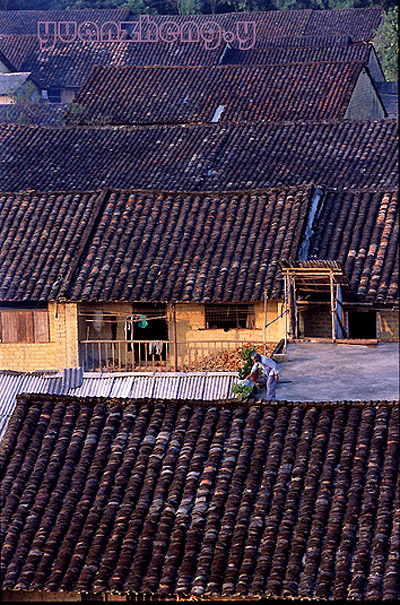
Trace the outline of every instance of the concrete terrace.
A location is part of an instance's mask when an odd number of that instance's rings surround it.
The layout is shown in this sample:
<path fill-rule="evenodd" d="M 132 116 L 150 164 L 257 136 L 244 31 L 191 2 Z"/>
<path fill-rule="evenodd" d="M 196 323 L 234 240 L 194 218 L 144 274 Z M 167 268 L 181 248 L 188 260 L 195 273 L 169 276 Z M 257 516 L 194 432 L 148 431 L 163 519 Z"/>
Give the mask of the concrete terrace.
<path fill-rule="evenodd" d="M 393 343 L 381 344 L 375 347 L 335 344 L 296 343 L 288 345 L 289 363 L 281 363 L 281 372 L 280 377 L 282 381 L 289 380 L 293 382 L 278 385 L 277 398 L 293 401 L 378 400 L 393 400 L 399 398 L 399 343 Z"/>

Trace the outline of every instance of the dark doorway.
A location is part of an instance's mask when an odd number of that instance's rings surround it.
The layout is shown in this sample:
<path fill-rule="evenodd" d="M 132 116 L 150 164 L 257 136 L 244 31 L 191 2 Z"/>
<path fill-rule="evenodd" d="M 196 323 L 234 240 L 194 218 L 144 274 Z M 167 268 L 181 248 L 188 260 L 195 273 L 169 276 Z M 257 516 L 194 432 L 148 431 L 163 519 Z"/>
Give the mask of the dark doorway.
<path fill-rule="evenodd" d="M 376 318 L 376 312 L 350 311 L 348 313 L 348 317 L 349 339 L 377 339 Z"/>
<path fill-rule="evenodd" d="M 149 319 L 147 327 L 140 327 L 140 322 L 134 322 L 134 331 L 133 340 L 168 340 L 168 325 L 166 319 Z"/>

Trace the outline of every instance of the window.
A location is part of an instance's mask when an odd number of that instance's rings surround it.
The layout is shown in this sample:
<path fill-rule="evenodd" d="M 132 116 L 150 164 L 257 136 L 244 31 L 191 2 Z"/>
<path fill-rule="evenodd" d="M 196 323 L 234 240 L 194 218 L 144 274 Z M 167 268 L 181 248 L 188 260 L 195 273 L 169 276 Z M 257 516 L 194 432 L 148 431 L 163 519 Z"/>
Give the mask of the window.
<path fill-rule="evenodd" d="M 50 342 L 48 313 L 47 309 L 2 309 L 0 312 L 0 339 L 1 343 L 41 343 Z"/>
<path fill-rule="evenodd" d="M 377 327 L 376 312 L 374 311 L 366 311 L 353 310 L 348 312 L 348 318 L 349 338 L 354 339 L 377 339 L 377 332 L 376 325 Z"/>
<path fill-rule="evenodd" d="M 206 305 L 205 307 L 206 329 L 222 329 L 226 331 L 230 329 L 245 328 L 251 329 L 254 328 L 254 309 L 253 305 Z"/>
<path fill-rule="evenodd" d="M 61 102 L 61 90 L 59 89 L 49 89 L 47 95 L 48 93 L 48 99 L 50 103 L 56 103 L 60 104 Z"/>

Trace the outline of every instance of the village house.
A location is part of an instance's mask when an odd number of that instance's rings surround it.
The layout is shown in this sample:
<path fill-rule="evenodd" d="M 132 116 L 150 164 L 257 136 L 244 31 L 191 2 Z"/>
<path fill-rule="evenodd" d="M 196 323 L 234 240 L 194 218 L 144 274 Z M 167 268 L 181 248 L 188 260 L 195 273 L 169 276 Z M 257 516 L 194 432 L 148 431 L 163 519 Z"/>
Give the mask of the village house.
<path fill-rule="evenodd" d="M 311 187 L 230 193 L 125 191 L 106 190 L 91 193 L 1 194 L 2 226 L 0 279 L 1 321 L 0 368 L 25 371 L 59 369 L 78 366 L 94 371 L 215 369 L 212 364 L 220 351 L 234 351 L 246 344 L 262 349 L 269 343 L 288 338 L 360 339 L 373 341 L 398 339 L 398 201 L 396 192 L 336 192 Z M 308 269 L 310 283 L 304 284 L 297 275 L 302 267 Z M 325 269 L 325 282 L 319 283 L 321 268 Z"/>
<path fill-rule="evenodd" d="M 386 117 L 386 112 L 370 75 L 362 62 L 342 62 L 331 62 L 291 63 L 282 65 L 198 67 L 119 67 L 109 66 L 95 68 L 73 101 L 75 105 L 68 122 L 77 123 L 124 125 L 132 124 L 213 123 L 242 123 L 246 121 L 292 121 L 311 120 L 315 121 L 348 119 L 355 120 L 377 120 Z"/>
<path fill-rule="evenodd" d="M 32 75 L 28 72 L 24 73 L 4 73 L 0 72 L 0 105 L 11 105 L 16 104 L 19 100 L 23 100 L 28 103 L 34 103 L 41 100 L 41 90 L 30 77 Z"/>
<path fill-rule="evenodd" d="M 40 83 L 51 103 L 71 103 L 95 66 L 110 65 L 218 66 L 226 64 L 249 65 L 266 65 L 310 62 L 361 61 L 368 72 L 362 76 L 357 88 L 364 88 L 369 95 L 370 77 L 375 83 L 386 81 L 371 41 L 382 17 L 381 8 L 366 9 L 326 11 L 272 11 L 256 13 L 233 13 L 213 15 L 217 39 L 206 48 L 207 41 L 198 36 L 197 42 L 186 44 L 178 40 L 171 43 L 158 38 L 156 43 L 147 43 L 145 30 L 140 41 L 136 39 L 137 17 L 128 10 L 22 11 L 0 11 L 0 49 L 11 71 L 30 71 Z M 166 23 L 175 23 L 178 29 L 190 24 L 197 32 L 211 17 L 204 15 L 188 16 L 158 15 L 149 17 L 148 29 L 158 31 Z M 102 41 L 101 36 L 104 26 L 113 29 L 121 24 L 118 41 Z M 85 23 L 92 24 L 97 36 L 77 35 L 77 31 Z M 56 24 L 41 41 L 39 24 L 46 21 Z M 234 40 L 230 43 L 224 42 L 221 32 L 233 32 Z M 70 23 L 75 35 L 67 35 L 62 26 L 66 21 Z M 249 23 L 248 32 L 244 38 L 243 22 Z M 115 40 L 115 31 L 110 39 Z"/>

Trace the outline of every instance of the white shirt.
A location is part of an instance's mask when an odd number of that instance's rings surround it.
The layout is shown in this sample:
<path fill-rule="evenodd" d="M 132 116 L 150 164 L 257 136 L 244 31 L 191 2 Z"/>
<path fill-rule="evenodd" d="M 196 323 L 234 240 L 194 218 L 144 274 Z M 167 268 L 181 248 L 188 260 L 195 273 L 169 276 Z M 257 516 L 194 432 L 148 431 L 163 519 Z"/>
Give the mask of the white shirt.
<path fill-rule="evenodd" d="M 261 355 L 261 362 L 255 362 L 251 370 L 251 373 L 255 372 L 259 366 L 263 372 L 267 377 L 269 374 L 278 375 L 279 373 L 279 366 L 271 359 L 266 356 Z"/>

